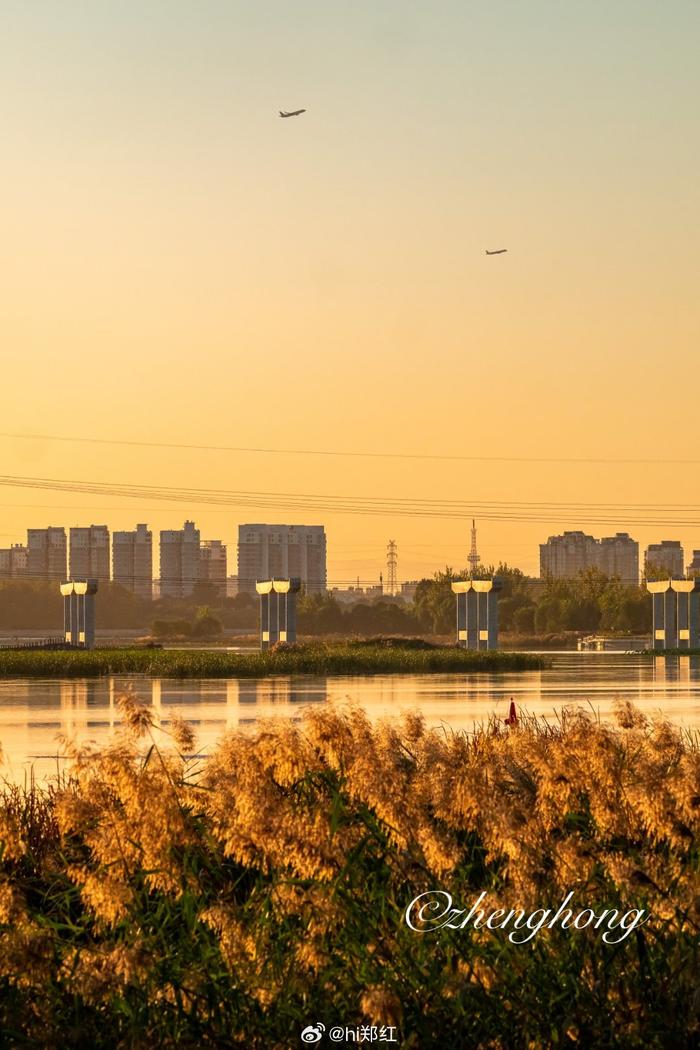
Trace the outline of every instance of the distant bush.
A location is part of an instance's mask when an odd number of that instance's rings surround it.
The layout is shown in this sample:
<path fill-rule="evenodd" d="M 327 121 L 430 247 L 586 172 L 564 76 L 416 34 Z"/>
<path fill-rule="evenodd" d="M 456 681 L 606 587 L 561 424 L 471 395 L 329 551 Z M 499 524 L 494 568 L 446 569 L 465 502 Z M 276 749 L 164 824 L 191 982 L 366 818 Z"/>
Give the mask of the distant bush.
<path fill-rule="evenodd" d="M 579 633 L 574 631 L 563 631 L 538 634 L 518 633 L 508 634 L 507 643 L 509 649 L 520 649 L 524 650 L 535 649 L 576 649 Z"/>
<path fill-rule="evenodd" d="M 421 638 L 398 636 L 383 636 L 379 635 L 366 638 L 352 639 L 347 644 L 353 648 L 362 648 L 379 646 L 387 648 L 410 650 L 429 650 L 445 648 Z"/>
<path fill-rule="evenodd" d="M 164 639 L 172 639 L 191 636 L 192 632 L 192 626 L 189 621 L 182 619 L 175 620 L 155 620 L 151 625 L 151 633 L 154 637 Z"/>
<path fill-rule="evenodd" d="M 207 613 L 206 615 L 198 616 L 191 628 L 192 637 L 203 638 L 211 638 L 221 635 L 223 628 L 221 621 L 216 617 Z"/>

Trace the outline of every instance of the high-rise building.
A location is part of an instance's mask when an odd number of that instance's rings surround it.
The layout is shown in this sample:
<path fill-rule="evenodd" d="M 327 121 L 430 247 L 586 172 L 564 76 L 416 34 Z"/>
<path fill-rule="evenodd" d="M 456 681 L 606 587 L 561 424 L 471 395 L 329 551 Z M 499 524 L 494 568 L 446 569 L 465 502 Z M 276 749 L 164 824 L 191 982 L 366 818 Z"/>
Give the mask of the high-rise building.
<path fill-rule="evenodd" d="M 691 578 L 700 576 L 700 550 L 693 550 L 693 556 L 692 561 L 688 564 L 686 572 L 687 578 Z"/>
<path fill-rule="evenodd" d="M 547 543 L 540 545 L 540 577 L 570 578 L 590 568 L 596 568 L 611 577 L 616 576 L 625 584 L 639 584 L 639 544 L 626 533 L 618 533 L 612 537 L 605 537 L 599 540 L 580 531 L 566 531 L 562 535 L 549 537 Z"/>
<path fill-rule="evenodd" d="M 598 542 L 591 536 L 579 531 L 566 531 L 562 535 L 549 537 L 547 543 L 540 545 L 540 576 L 544 578 L 549 576 L 557 578 L 575 577 L 578 573 L 599 565 L 599 551 Z"/>
<path fill-rule="evenodd" d="M 680 541 L 663 540 L 657 544 L 650 544 L 647 548 L 645 554 L 645 577 L 662 574 L 670 578 L 682 578 L 684 574 L 684 553 Z"/>
<path fill-rule="evenodd" d="M 27 573 L 30 578 L 40 581 L 44 580 L 55 580 L 64 581 L 67 576 L 67 545 L 65 528 L 49 527 L 42 529 L 27 529 Z"/>
<path fill-rule="evenodd" d="M 71 527 L 70 532 L 70 579 L 75 580 L 95 579 L 101 582 L 110 582 L 110 534 L 107 525 L 92 525 L 88 527 Z"/>
<path fill-rule="evenodd" d="M 256 580 L 299 578 L 308 593 L 325 593 L 327 580 L 326 559 L 326 537 L 324 526 L 245 524 L 239 526 L 238 545 L 238 580 L 239 592 L 256 593 Z"/>
<path fill-rule="evenodd" d="M 27 575 L 27 547 L 21 544 L 12 544 L 10 548 L 0 549 L 0 578 L 13 578 L 22 577 Z"/>
<path fill-rule="evenodd" d="M 218 598 L 225 598 L 227 594 L 227 547 L 219 540 L 207 540 L 201 542 L 200 553 L 200 579 L 212 585 Z"/>
<path fill-rule="evenodd" d="M 182 530 L 166 530 L 160 532 L 160 598 L 171 597 L 179 598 L 191 596 L 200 577 L 200 533 L 192 521 L 186 521 Z"/>
<path fill-rule="evenodd" d="M 630 537 L 628 533 L 618 533 L 613 537 L 604 537 L 600 540 L 599 555 L 599 569 L 610 577 L 618 577 L 625 584 L 632 584 L 637 585 L 639 581 L 639 544 Z"/>
<path fill-rule="evenodd" d="M 152 533 L 145 524 L 137 524 L 136 529 L 132 531 L 118 531 L 113 533 L 113 578 L 114 582 L 143 598 L 150 600 L 153 595 Z"/>

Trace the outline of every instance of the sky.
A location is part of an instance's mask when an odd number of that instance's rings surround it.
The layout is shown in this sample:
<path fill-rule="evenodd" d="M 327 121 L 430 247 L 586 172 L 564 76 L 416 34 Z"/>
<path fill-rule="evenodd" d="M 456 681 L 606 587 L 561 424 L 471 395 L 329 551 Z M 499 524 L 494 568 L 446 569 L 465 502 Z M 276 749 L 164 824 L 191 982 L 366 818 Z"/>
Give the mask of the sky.
<path fill-rule="evenodd" d="M 400 580 L 466 564 L 472 513 L 476 514 L 481 558 L 537 572 L 540 541 L 578 525 L 596 536 L 627 530 L 644 545 L 668 537 L 700 549 L 696 365 L 700 323 L 699 6 L 690 2 L 541 0 L 296 2 L 43 0 L 5 0 L 0 48 L 0 370 L 0 474 L 14 477 L 392 500 L 461 500 L 458 517 L 363 514 L 229 506 L 0 486 L 0 547 L 24 540 L 26 527 L 106 523 L 118 530 L 146 520 L 155 531 L 194 518 L 203 535 L 229 544 L 229 571 L 234 573 L 237 526 L 246 521 L 325 524 L 331 583 L 377 580 L 390 538 L 397 542 Z M 148 447 L 137 442 L 275 449 L 274 453 Z M 484 504 L 524 506 L 505 520 Z M 281 121 L 277 110 L 303 108 L 305 115 Z M 376 454 L 372 456 L 299 454 L 291 450 Z"/>

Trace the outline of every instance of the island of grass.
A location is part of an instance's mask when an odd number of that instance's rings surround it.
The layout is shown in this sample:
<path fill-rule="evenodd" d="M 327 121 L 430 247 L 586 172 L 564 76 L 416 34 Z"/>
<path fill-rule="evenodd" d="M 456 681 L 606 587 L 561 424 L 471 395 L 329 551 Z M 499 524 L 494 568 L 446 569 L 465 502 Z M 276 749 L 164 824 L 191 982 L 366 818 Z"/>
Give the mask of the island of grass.
<path fill-rule="evenodd" d="M 280 644 L 265 652 L 233 652 L 222 650 L 187 650 L 148 648 L 114 648 L 110 649 L 42 651 L 38 650 L 0 650 L 0 677 L 94 677 L 116 674 L 140 674 L 168 678 L 221 678 L 297 674 L 342 675 L 501 672 L 512 672 L 542 669 L 546 664 L 541 657 L 519 652 L 489 651 L 471 651 L 455 646 L 437 646 L 419 639 L 370 639 L 341 642 L 323 642 Z"/>
<path fill-rule="evenodd" d="M 647 649 L 640 651 L 640 655 L 657 657 L 660 656 L 670 656 L 674 657 L 683 656 L 691 656 L 696 657 L 700 656 L 700 649 L 696 648 L 688 649 L 670 648 L 665 650 Z"/>

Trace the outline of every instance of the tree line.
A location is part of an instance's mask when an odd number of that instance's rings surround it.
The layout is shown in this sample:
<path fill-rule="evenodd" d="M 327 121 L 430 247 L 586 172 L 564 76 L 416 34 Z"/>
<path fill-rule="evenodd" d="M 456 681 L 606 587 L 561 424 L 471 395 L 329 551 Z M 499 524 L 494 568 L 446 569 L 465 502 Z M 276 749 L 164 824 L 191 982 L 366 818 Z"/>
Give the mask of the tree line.
<path fill-rule="evenodd" d="M 642 586 L 624 584 L 618 577 L 609 577 L 596 568 L 589 569 L 570 579 L 547 578 L 543 580 L 531 579 L 518 569 L 501 562 L 497 568 L 480 566 L 475 575 L 480 576 L 498 575 L 502 582 L 499 603 L 499 625 L 502 632 L 525 635 L 569 631 L 607 631 L 625 633 L 644 633 L 651 630 L 652 620 L 651 597 Z M 414 603 L 417 616 L 423 625 L 435 633 L 445 633 L 454 629 L 455 607 L 452 582 L 469 578 L 467 571 L 455 572 L 448 567 L 431 578 L 419 582 Z"/>
<path fill-rule="evenodd" d="M 499 575 L 503 585 L 499 601 L 500 632 L 529 636 L 566 631 L 609 631 L 623 633 L 648 633 L 651 629 L 651 598 L 643 587 L 625 584 L 592 568 L 571 579 L 532 580 L 518 569 L 502 563 L 497 566 L 480 566 L 475 575 Z M 453 634 L 455 623 L 455 598 L 450 586 L 454 581 L 468 578 L 467 570 L 455 571 L 449 567 L 419 582 L 412 604 L 389 599 L 347 605 L 339 603 L 331 593 L 300 595 L 298 606 L 298 631 L 307 634 Z M 198 590 L 191 598 L 148 601 L 112 583 L 101 584 L 96 607 L 97 629 L 141 629 L 162 637 L 215 635 L 230 629 L 258 630 L 258 598 L 247 594 L 222 599 L 210 590 Z M 0 580 L 0 630 L 13 631 L 28 629 L 62 630 L 62 599 L 55 583 L 20 580 Z"/>
<path fill-rule="evenodd" d="M 495 570 L 493 566 L 480 566 L 474 575 L 485 576 L 498 575 L 502 582 L 499 603 L 499 623 L 501 632 L 523 635 L 544 634 L 566 631 L 607 631 L 623 633 L 645 633 L 651 630 L 651 598 L 643 587 L 623 584 L 617 577 L 610 578 L 597 569 L 589 569 L 573 579 L 557 579 L 533 580 L 518 569 L 501 562 Z M 447 567 L 430 578 L 419 581 L 412 605 L 400 605 L 386 600 L 343 607 L 330 594 L 301 597 L 299 604 L 299 630 L 308 633 L 409 633 L 452 634 L 455 629 L 455 597 L 450 586 L 454 581 L 468 579 L 467 570 L 455 571 Z"/>
<path fill-rule="evenodd" d="M 211 586 L 198 587 L 190 599 L 166 598 L 154 601 L 143 598 L 114 583 L 100 583 L 96 603 L 96 629 L 149 630 L 154 623 L 179 624 L 189 623 L 191 631 L 184 628 L 178 634 L 197 633 L 202 630 L 203 609 L 220 623 L 222 629 L 256 628 L 258 603 L 251 595 L 241 594 L 233 598 L 219 599 Z M 0 581 L 0 631 L 42 630 L 61 633 L 63 626 L 63 600 L 56 582 L 11 579 Z"/>

